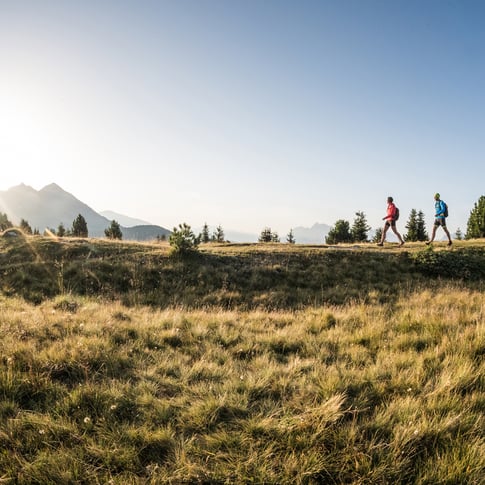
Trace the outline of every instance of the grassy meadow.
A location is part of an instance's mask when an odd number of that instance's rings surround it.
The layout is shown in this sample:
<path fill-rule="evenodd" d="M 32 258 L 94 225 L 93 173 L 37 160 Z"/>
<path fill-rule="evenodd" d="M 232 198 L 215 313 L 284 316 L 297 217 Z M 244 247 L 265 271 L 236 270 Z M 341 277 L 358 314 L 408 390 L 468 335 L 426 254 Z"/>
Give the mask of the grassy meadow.
<path fill-rule="evenodd" d="M 210 245 L 186 260 L 171 258 L 167 246 L 87 240 L 59 241 L 40 238 L 0 239 L 0 482 L 20 484 L 177 484 L 181 483 L 330 484 L 482 484 L 485 479 L 485 294 L 483 286 L 485 243 L 459 243 L 450 252 L 438 244 L 432 249 L 409 245 L 400 251 L 390 244 L 382 250 L 371 246 L 333 248 L 278 245 Z"/>

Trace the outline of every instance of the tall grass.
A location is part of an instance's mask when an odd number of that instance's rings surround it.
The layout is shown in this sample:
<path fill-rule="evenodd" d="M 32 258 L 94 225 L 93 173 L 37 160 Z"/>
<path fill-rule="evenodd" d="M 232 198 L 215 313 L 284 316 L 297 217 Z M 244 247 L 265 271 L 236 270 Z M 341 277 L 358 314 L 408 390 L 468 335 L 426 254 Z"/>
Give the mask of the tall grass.
<path fill-rule="evenodd" d="M 444 285 L 439 292 L 417 290 L 383 305 L 381 301 L 355 301 L 344 305 L 313 307 L 293 311 L 156 309 L 148 306 L 127 306 L 86 297 L 63 295 L 34 305 L 15 297 L 0 297 L 0 477 L 7 483 L 174 483 L 342 483 L 444 483 L 481 484 L 485 476 L 485 363 L 485 295 L 481 292 Z"/>

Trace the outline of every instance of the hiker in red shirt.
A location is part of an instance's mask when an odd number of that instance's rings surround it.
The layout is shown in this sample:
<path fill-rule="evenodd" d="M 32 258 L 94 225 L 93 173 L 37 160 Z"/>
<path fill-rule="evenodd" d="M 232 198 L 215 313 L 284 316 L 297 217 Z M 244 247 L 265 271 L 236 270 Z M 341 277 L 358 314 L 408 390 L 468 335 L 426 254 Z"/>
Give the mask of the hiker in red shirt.
<path fill-rule="evenodd" d="M 405 244 L 400 234 L 396 228 L 396 221 L 398 217 L 398 210 L 393 202 L 393 198 L 389 196 L 387 199 L 387 215 L 382 219 L 386 221 L 382 231 L 381 241 L 377 245 L 382 247 L 385 240 L 387 231 L 391 226 L 392 231 L 396 234 L 400 242 L 399 247 Z"/>

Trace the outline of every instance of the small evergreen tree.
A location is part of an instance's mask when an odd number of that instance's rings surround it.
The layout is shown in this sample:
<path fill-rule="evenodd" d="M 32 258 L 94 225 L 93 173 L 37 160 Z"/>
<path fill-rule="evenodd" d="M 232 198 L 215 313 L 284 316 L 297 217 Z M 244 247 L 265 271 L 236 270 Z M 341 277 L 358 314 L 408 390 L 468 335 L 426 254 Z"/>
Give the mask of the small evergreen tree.
<path fill-rule="evenodd" d="M 66 236 L 66 230 L 64 224 L 61 222 L 58 227 L 57 231 L 57 235 L 58 237 L 62 237 Z"/>
<path fill-rule="evenodd" d="M 203 243 L 207 243 L 210 241 L 209 228 L 206 222 L 204 224 L 201 235 L 201 242 Z"/>
<path fill-rule="evenodd" d="M 222 243 L 223 242 L 225 241 L 225 235 L 223 229 L 221 225 L 219 225 L 216 229 L 213 235 L 213 241 Z"/>
<path fill-rule="evenodd" d="M 265 227 L 261 232 L 259 238 L 258 237 L 258 242 L 267 243 L 272 241 L 272 233 L 271 228 L 267 227 Z"/>
<path fill-rule="evenodd" d="M 13 227 L 13 225 L 11 222 L 8 218 L 7 214 L 4 213 L 0 213 L 0 230 L 3 231 L 11 227 Z"/>
<path fill-rule="evenodd" d="M 287 236 L 287 243 L 291 244 L 295 244 L 296 242 L 295 238 L 294 237 L 293 231 L 291 228 Z"/>
<path fill-rule="evenodd" d="M 416 209 L 413 208 L 410 213 L 409 219 L 405 226 L 407 232 L 404 236 L 405 241 L 413 242 L 418 241 L 418 224 L 417 217 L 418 217 Z"/>
<path fill-rule="evenodd" d="M 116 220 L 112 220 L 111 224 L 109 228 L 105 229 L 105 236 L 109 239 L 123 240 L 122 239 L 122 233 L 120 225 Z"/>
<path fill-rule="evenodd" d="M 33 235 L 38 236 L 40 235 L 40 232 L 38 228 L 34 228 L 33 233 Z"/>
<path fill-rule="evenodd" d="M 271 237 L 271 242 L 275 243 L 279 243 L 280 241 L 280 239 L 278 233 L 275 231 L 276 232 L 272 232 Z"/>
<path fill-rule="evenodd" d="M 477 238 L 481 238 L 485 237 L 485 196 L 481 196 L 478 201 L 474 205 L 474 207 L 471 212 L 467 224 L 467 229 L 465 237 L 467 239 Z"/>
<path fill-rule="evenodd" d="M 31 235 L 32 233 L 32 229 L 30 225 L 26 220 L 22 218 L 20 222 L 20 227 L 25 234 L 27 234 Z"/>
<path fill-rule="evenodd" d="M 83 217 L 80 213 L 74 221 L 73 220 L 72 229 L 72 235 L 75 237 L 88 237 L 88 229 L 86 221 L 84 217 Z"/>
<path fill-rule="evenodd" d="M 325 240 L 327 244 L 331 244 L 346 243 L 352 242 L 352 234 L 350 230 L 350 225 L 348 221 L 341 219 L 336 222 L 334 227 L 330 230 Z"/>
<path fill-rule="evenodd" d="M 406 224 L 407 234 L 404 235 L 404 240 L 410 242 L 423 241 L 427 241 L 428 237 L 425 226 L 424 213 L 420 210 L 419 212 L 413 208 L 410 213 L 408 221 Z"/>
<path fill-rule="evenodd" d="M 352 238 L 354 242 L 368 242 L 368 232 L 372 228 L 367 224 L 366 217 L 364 212 L 356 212 L 355 214 L 356 216 L 353 222 L 352 228 L 351 230 Z"/>
<path fill-rule="evenodd" d="M 417 241 L 424 241 L 428 240 L 428 234 L 426 230 L 425 221 L 425 216 L 421 209 L 417 215 Z"/>
<path fill-rule="evenodd" d="M 383 232 L 382 228 L 377 228 L 375 232 L 374 236 L 371 242 L 378 243 L 381 241 L 382 237 L 382 232 Z"/>
<path fill-rule="evenodd" d="M 169 239 L 169 243 L 172 248 L 173 253 L 177 255 L 183 255 L 192 252 L 197 251 L 200 241 L 199 237 L 196 237 L 191 228 L 189 224 L 184 223 L 180 224 L 178 228 L 174 227 Z"/>
<path fill-rule="evenodd" d="M 455 233 L 455 239 L 458 240 L 462 240 L 463 238 L 463 234 L 460 228 L 457 228 L 457 229 Z"/>

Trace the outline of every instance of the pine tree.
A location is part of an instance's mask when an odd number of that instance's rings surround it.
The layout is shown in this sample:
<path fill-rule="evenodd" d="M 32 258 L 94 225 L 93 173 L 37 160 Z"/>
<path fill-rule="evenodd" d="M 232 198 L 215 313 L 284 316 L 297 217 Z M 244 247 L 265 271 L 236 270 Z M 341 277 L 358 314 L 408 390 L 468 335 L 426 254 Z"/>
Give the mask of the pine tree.
<path fill-rule="evenodd" d="M 170 246 L 172 247 L 173 253 L 178 255 L 182 255 L 196 251 L 200 242 L 200 238 L 195 236 L 189 224 L 184 223 L 180 224 L 178 228 L 174 227 L 169 239 Z"/>
<path fill-rule="evenodd" d="M 109 239 L 123 240 L 122 239 L 122 233 L 120 225 L 116 220 L 113 220 L 109 228 L 105 229 L 105 236 Z"/>
<path fill-rule="evenodd" d="M 348 221 L 340 219 L 336 222 L 334 227 L 330 230 L 325 240 L 327 244 L 332 244 L 347 243 L 352 242 L 352 234 L 350 230 L 350 225 Z"/>
<path fill-rule="evenodd" d="M 418 215 L 416 209 L 413 208 L 410 213 L 409 219 L 405 226 L 407 232 L 404 236 L 404 240 L 408 242 L 413 242 L 418 241 Z"/>
<path fill-rule="evenodd" d="M 455 239 L 457 240 L 461 240 L 463 239 L 463 235 L 461 229 L 459 228 L 458 227 L 455 233 Z"/>
<path fill-rule="evenodd" d="M 216 229 L 213 235 L 213 240 L 221 243 L 225 241 L 225 237 L 223 229 L 221 225 L 219 225 Z"/>
<path fill-rule="evenodd" d="M 294 237 L 293 231 L 291 228 L 287 236 L 287 243 L 291 244 L 295 244 L 296 242 L 295 238 Z"/>
<path fill-rule="evenodd" d="M 206 222 L 204 224 L 201 235 L 201 242 L 203 243 L 207 243 L 210 241 L 209 228 Z"/>
<path fill-rule="evenodd" d="M 375 232 L 374 236 L 371 242 L 378 243 L 380 242 L 382 238 L 382 234 L 383 230 L 382 228 L 377 228 Z"/>
<path fill-rule="evenodd" d="M 351 231 L 353 242 L 368 242 L 368 232 L 372 228 L 367 224 L 366 217 L 364 212 L 355 212 L 356 217 L 354 220 Z"/>
<path fill-rule="evenodd" d="M 470 214 L 467 225 L 467 229 L 465 237 L 467 239 L 477 238 L 481 238 L 485 237 L 485 196 L 481 196 L 478 201 L 474 205 L 474 207 Z"/>
<path fill-rule="evenodd" d="M 278 233 L 275 231 L 276 232 L 272 232 L 271 237 L 271 242 L 275 243 L 279 243 L 280 241 L 280 239 Z"/>
<path fill-rule="evenodd" d="M 3 231 L 11 227 L 13 227 L 13 225 L 11 222 L 8 218 L 7 214 L 4 213 L 0 213 L 0 230 Z"/>
<path fill-rule="evenodd" d="M 32 229 L 30 225 L 26 220 L 22 218 L 20 222 L 20 227 L 25 234 L 27 234 L 31 235 L 32 233 Z"/>
<path fill-rule="evenodd" d="M 259 238 L 258 237 L 258 242 L 262 242 L 264 243 L 271 242 L 272 240 L 272 233 L 271 228 L 267 227 L 265 227 L 261 232 Z"/>
<path fill-rule="evenodd" d="M 66 230 L 63 223 L 61 222 L 58 227 L 57 232 L 57 236 L 60 237 L 64 237 L 66 234 Z"/>
<path fill-rule="evenodd" d="M 72 235 L 75 237 L 88 237 L 88 229 L 86 221 L 84 217 L 83 217 L 80 213 L 74 221 L 73 220 L 72 231 Z"/>
<path fill-rule="evenodd" d="M 420 210 L 417 215 L 417 241 L 424 241 L 428 240 L 428 234 L 426 230 L 425 221 L 425 216 L 422 210 Z"/>

